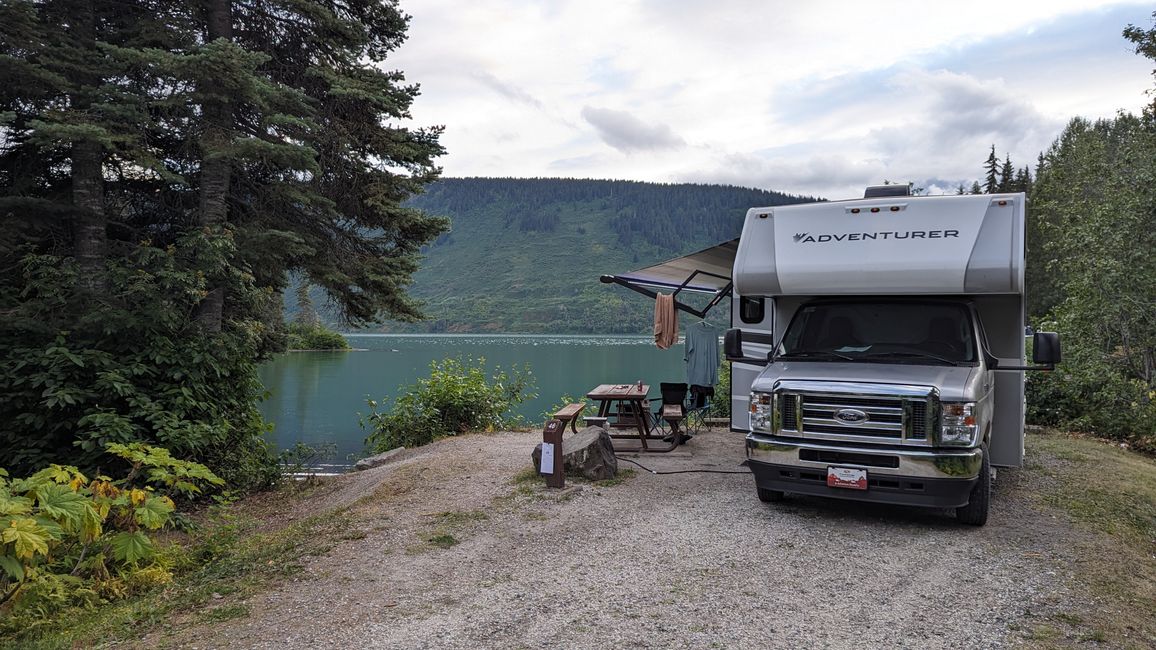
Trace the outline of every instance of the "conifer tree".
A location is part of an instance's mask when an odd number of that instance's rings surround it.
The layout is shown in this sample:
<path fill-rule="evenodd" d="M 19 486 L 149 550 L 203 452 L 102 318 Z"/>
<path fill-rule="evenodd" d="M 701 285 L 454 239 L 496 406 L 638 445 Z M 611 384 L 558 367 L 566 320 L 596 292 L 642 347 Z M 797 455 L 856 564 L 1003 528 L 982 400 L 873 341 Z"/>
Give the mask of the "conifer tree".
<path fill-rule="evenodd" d="M 6 308 L 0 331 L 0 463 L 25 472 L 52 461 L 92 465 L 108 440 L 161 442 L 175 453 L 204 461 L 241 487 L 266 480 L 271 464 L 255 402 L 261 390 L 253 365 L 274 345 L 273 327 L 261 327 L 291 271 L 322 287 L 355 325 L 384 317 L 414 319 L 420 312 L 405 291 L 423 246 L 445 229 L 445 221 L 401 205 L 438 175 L 439 130 L 404 127 L 417 87 L 381 67 L 404 38 L 407 19 L 392 0 L 135 0 L 6 0 L 0 3 L 0 219 L 0 300 Z M 51 378 L 51 392 L 22 380 L 36 373 Z M 62 353 L 79 362 L 60 364 Z"/>
<path fill-rule="evenodd" d="M 1000 170 L 998 188 L 998 192 L 1009 192 L 1013 190 L 1015 170 L 1010 159 L 1010 154 L 1007 154 L 1004 162 Z"/>
<path fill-rule="evenodd" d="M 983 188 L 985 193 L 996 193 L 998 186 L 998 174 L 1000 167 L 998 159 L 995 152 L 995 146 L 993 143 L 989 156 L 985 162 L 984 167 L 986 174 L 986 180 Z"/>

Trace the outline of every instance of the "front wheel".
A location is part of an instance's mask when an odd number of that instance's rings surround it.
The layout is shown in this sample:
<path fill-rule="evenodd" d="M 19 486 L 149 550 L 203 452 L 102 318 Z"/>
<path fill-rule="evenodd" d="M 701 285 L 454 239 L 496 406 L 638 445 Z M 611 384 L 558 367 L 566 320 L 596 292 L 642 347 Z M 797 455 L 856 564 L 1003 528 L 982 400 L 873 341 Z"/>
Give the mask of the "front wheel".
<path fill-rule="evenodd" d="M 988 451 L 985 447 L 983 455 L 980 473 L 976 484 L 971 491 L 968 505 L 955 508 L 957 520 L 961 523 L 976 526 L 983 526 L 987 521 L 990 503 L 991 487 L 991 470 Z"/>
<path fill-rule="evenodd" d="M 772 490 L 761 488 L 757 488 L 758 497 L 762 502 L 769 503 L 780 502 L 784 500 L 786 494 L 782 491 Z"/>

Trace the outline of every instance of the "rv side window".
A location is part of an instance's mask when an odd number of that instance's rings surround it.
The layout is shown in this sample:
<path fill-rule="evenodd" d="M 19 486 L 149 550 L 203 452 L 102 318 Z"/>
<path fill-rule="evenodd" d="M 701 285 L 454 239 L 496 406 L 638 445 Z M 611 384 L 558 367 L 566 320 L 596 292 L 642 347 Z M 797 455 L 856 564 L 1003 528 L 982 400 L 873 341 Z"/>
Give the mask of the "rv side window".
<path fill-rule="evenodd" d="M 764 320 L 765 314 L 764 297 L 753 298 L 744 296 L 740 298 L 740 318 L 743 323 L 752 324 L 759 323 Z"/>

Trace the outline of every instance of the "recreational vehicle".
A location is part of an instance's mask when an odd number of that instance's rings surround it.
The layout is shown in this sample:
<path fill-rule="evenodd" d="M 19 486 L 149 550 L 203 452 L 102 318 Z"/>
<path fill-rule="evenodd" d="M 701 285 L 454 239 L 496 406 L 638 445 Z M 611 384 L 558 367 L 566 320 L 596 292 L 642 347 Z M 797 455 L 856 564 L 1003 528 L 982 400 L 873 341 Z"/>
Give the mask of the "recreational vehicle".
<path fill-rule="evenodd" d="M 726 356 L 732 363 L 731 431 L 745 435 L 746 460 L 761 500 L 775 503 L 790 493 L 906 505 L 954 509 L 960 522 L 981 526 L 987 520 L 994 467 L 1019 467 L 1024 455 L 1024 372 L 1051 369 L 1061 359 L 1058 335 L 1047 332 L 1034 333 L 1032 366 L 1025 365 L 1025 196 L 1020 193 L 987 195 L 913 196 L 901 185 L 869 188 L 862 199 L 749 209 L 739 239 L 630 273 L 601 277 L 654 298 L 656 290 L 673 290 L 678 308 L 699 317 L 730 296 L 732 327 L 723 339 Z M 696 308 L 678 298 L 684 291 L 710 294 L 707 306 Z"/>
<path fill-rule="evenodd" d="M 987 521 L 994 467 L 1020 467 L 1024 451 L 1024 371 L 1051 368 L 1061 359 L 1057 334 L 1041 332 L 1033 336 L 1033 367 L 1025 365 L 1024 250 L 1025 195 L 1013 194 L 920 197 L 894 193 L 894 186 L 869 189 L 864 199 L 751 209 L 747 215 L 733 264 L 732 323 L 723 347 L 732 363 L 732 430 L 746 434 L 746 454 L 760 500 L 776 503 L 789 493 L 953 509 L 961 522 L 980 526 Z"/>

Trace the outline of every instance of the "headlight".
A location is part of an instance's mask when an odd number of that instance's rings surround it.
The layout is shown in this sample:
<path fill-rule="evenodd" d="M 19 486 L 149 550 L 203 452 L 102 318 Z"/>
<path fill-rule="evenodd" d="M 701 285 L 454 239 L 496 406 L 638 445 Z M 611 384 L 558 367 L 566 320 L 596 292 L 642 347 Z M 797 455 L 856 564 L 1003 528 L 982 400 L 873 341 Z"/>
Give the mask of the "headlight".
<path fill-rule="evenodd" d="M 975 402 L 963 402 L 959 403 L 942 403 L 942 422 L 940 436 L 940 443 L 946 445 L 972 446 L 975 444 L 977 429 L 976 420 L 974 416 Z"/>
<path fill-rule="evenodd" d="M 772 432 L 772 417 L 773 413 L 772 400 L 772 395 L 768 393 L 753 392 L 750 396 L 750 406 L 751 426 L 752 430 L 770 433 Z"/>

